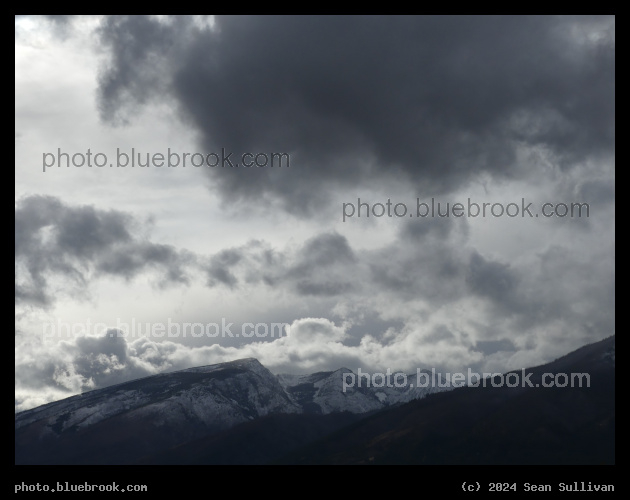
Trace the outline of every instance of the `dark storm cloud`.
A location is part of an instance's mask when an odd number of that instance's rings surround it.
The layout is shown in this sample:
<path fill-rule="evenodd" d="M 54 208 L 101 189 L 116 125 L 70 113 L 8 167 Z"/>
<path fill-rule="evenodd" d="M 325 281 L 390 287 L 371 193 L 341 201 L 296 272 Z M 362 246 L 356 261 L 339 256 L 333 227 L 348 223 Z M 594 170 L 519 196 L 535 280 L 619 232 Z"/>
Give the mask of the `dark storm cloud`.
<path fill-rule="evenodd" d="M 67 27 L 75 16 L 71 15 L 43 15 L 44 18 L 52 22 L 56 25 L 63 28 Z"/>
<path fill-rule="evenodd" d="M 352 275 L 357 271 L 358 260 L 345 237 L 336 233 L 325 233 L 316 236 L 306 241 L 302 248 L 297 251 L 292 264 L 288 266 L 284 274 L 283 279 L 293 284 L 295 290 L 299 295 L 306 296 L 335 297 L 353 291 L 362 284 Z"/>
<path fill-rule="evenodd" d="M 259 283 L 276 287 L 285 286 L 300 295 L 332 297 L 351 291 L 357 286 L 357 280 L 351 276 L 358 264 L 358 260 L 345 237 L 335 233 L 323 233 L 307 240 L 301 247 L 295 249 L 275 250 L 263 242 L 253 241 L 241 247 L 224 250 L 209 258 L 204 267 L 207 275 L 207 283 L 210 287 L 222 284 L 234 289 L 239 286 Z"/>
<path fill-rule="evenodd" d="M 433 330 L 430 334 L 423 337 L 423 340 L 428 343 L 436 343 L 440 341 L 455 341 L 456 339 L 455 335 L 447 328 L 443 325 L 440 325 L 433 329 Z"/>
<path fill-rule="evenodd" d="M 341 295 L 350 291 L 353 289 L 352 283 L 336 279 L 329 281 L 319 279 L 315 280 L 299 280 L 296 284 L 296 292 L 301 295 L 320 296 L 328 297 Z"/>
<path fill-rule="evenodd" d="M 567 313 L 568 309 L 566 301 L 562 298 L 556 287 L 551 285 L 556 292 L 548 295 L 546 303 L 542 298 L 540 286 L 537 282 L 532 289 L 526 279 L 525 273 L 532 275 L 536 273 L 538 281 L 542 279 L 536 270 L 532 268 L 526 270 L 513 268 L 510 264 L 482 256 L 478 252 L 473 251 L 468 262 L 465 278 L 468 291 L 471 295 L 486 299 L 493 308 L 497 318 L 510 318 L 516 320 L 522 328 L 528 328 L 537 323 L 544 322 Z M 551 268 L 549 277 L 556 276 L 556 270 Z M 572 259 L 567 251 L 563 250 L 566 260 Z"/>
<path fill-rule="evenodd" d="M 177 44 L 177 37 L 183 38 L 186 19 L 178 16 L 172 18 L 172 25 L 167 25 L 147 16 L 106 16 L 100 29 L 102 39 L 110 51 L 111 59 L 102 69 L 99 80 L 99 108 L 103 117 L 112 122 L 126 122 L 126 115 L 130 112 L 126 108 L 145 103 L 151 97 L 162 90 L 161 84 L 169 79 L 170 66 L 164 57 Z M 117 114 L 120 109 L 124 109 L 123 115 Z"/>
<path fill-rule="evenodd" d="M 465 293 L 464 281 L 466 272 L 466 261 L 468 253 L 465 249 L 468 236 L 468 222 L 464 219 L 434 218 L 414 219 L 402 225 L 397 238 L 392 244 L 370 253 L 369 264 L 373 282 L 379 290 L 391 291 L 401 297 L 421 297 L 432 302 L 441 303 L 446 300 L 455 300 Z"/>
<path fill-rule="evenodd" d="M 512 302 L 515 291 L 518 286 L 519 278 L 516 272 L 512 270 L 508 264 L 488 260 L 484 258 L 475 251 L 471 257 L 466 278 L 472 293 L 478 294 L 489 298 L 497 303 L 507 303 Z"/>
<path fill-rule="evenodd" d="M 437 310 L 469 298 L 478 299 L 487 305 L 493 321 L 507 321 L 518 331 L 526 332 L 537 325 L 549 324 L 560 319 L 572 328 L 600 331 L 614 330 L 614 268 L 605 260 L 593 263 L 568 248 L 551 247 L 526 266 L 505 262 L 479 252 L 468 243 L 468 224 L 461 219 L 437 225 L 434 220 L 411 221 L 402 226 L 397 238 L 376 249 L 354 250 L 345 237 L 335 232 L 320 233 L 299 245 L 277 249 L 262 241 L 253 240 L 240 247 L 229 248 L 206 257 L 145 240 L 137 221 L 122 212 L 101 210 L 88 206 L 70 206 L 50 196 L 30 196 L 18 202 L 15 213 L 16 285 L 16 303 L 45 306 L 53 301 L 53 292 L 86 293 L 93 278 L 108 275 L 130 280 L 139 274 L 153 271 L 162 286 L 170 284 L 190 284 L 193 275 L 200 271 L 209 287 L 224 286 L 236 291 L 253 286 L 269 287 L 277 292 L 287 291 L 298 296 L 360 304 L 357 314 L 374 298 L 385 311 L 388 304 L 398 305 L 419 300 Z M 428 337 L 434 341 L 441 340 L 443 332 L 434 332 L 438 337 Z"/>
<path fill-rule="evenodd" d="M 301 273 L 312 266 L 328 266 L 336 263 L 347 264 L 354 262 L 356 258 L 345 237 L 336 233 L 324 234 L 308 240 L 299 254 L 301 259 L 292 271 L 293 272 Z"/>
<path fill-rule="evenodd" d="M 416 243 L 420 243 L 429 238 L 446 239 L 454 229 L 458 228 L 463 231 L 464 236 L 468 236 L 468 229 L 466 219 L 443 218 L 427 217 L 427 218 L 409 221 L 403 224 L 400 233 L 402 239 L 411 241 Z M 446 204 L 442 204 L 440 210 L 444 211 Z"/>
<path fill-rule="evenodd" d="M 281 281 L 288 282 L 298 294 L 304 296 L 334 297 L 355 291 L 361 287 L 361 278 L 355 275 L 360 272 L 359 260 L 351 248 L 346 238 L 338 233 L 324 233 L 313 237 L 306 241 L 302 247 L 294 252 L 293 256 L 284 259 L 288 264 L 279 275 Z"/>
<path fill-rule="evenodd" d="M 531 294 L 536 296 L 540 306 L 538 314 L 545 315 L 549 318 L 575 318 L 594 330 L 602 332 L 615 332 L 615 281 L 614 244 L 611 240 L 607 245 L 602 245 L 600 253 L 594 258 L 588 259 L 559 246 L 552 246 L 539 255 L 539 267 L 536 271 L 537 285 Z"/>
<path fill-rule="evenodd" d="M 513 343 L 508 339 L 499 339 L 501 340 L 483 341 L 478 341 L 475 346 L 476 349 L 482 352 L 487 355 L 502 351 L 515 351 L 516 349 Z"/>
<path fill-rule="evenodd" d="M 224 250 L 207 259 L 203 266 L 209 287 L 222 285 L 234 290 L 255 285 L 269 286 L 277 290 L 288 290 L 300 296 L 361 301 L 372 295 L 378 296 L 382 302 L 396 304 L 420 300 L 438 309 L 468 298 L 478 299 L 487 305 L 492 316 L 498 320 L 508 319 L 523 330 L 555 320 L 559 317 L 569 320 L 594 322 L 610 328 L 603 311 L 588 318 L 573 308 L 573 304 L 584 300 L 587 295 L 594 305 L 601 302 L 596 295 L 609 288 L 614 281 L 610 276 L 596 284 L 582 271 L 574 272 L 575 267 L 584 266 L 568 249 L 560 248 L 541 254 L 537 263 L 525 267 L 517 266 L 481 254 L 467 243 L 468 226 L 464 220 L 448 223 L 441 227 L 428 219 L 405 224 L 400 230 L 398 238 L 377 249 L 356 251 L 351 248 L 345 237 L 336 233 L 322 233 L 308 240 L 301 246 L 278 250 L 261 241 L 253 241 L 241 247 Z M 445 338 L 444 332 L 436 332 L 426 340 L 436 341 Z M 600 305 L 600 310 L 610 311 L 609 305 Z"/>
<path fill-rule="evenodd" d="M 48 305 L 52 299 L 49 288 L 49 279 L 62 279 L 83 290 L 92 275 L 115 275 L 129 280 L 141 272 L 152 269 L 157 271 L 162 283 L 189 283 L 184 267 L 194 258 L 185 252 L 178 252 L 173 247 L 152 243 L 139 236 L 140 228 L 135 220 L 123 212 L 99 210 L 91 206 L 68 206 L 56 197 L 35 195 L 24 198 L 17 203 L 15 211 L 16 301 L 43 306 Z"/>
<path fill-rule="evenodd" d="M 51 389 L 60 393 L 58 397 L 106 386 L 153 374 L 164 359 L 158 355 L 146 356 L 142 349 L 144 343 L 155 345 L 143 338 L 130 344 L 120 330 L 108 329 L 105 333 L 97 337 L 84 336 L 39 347 L 33 344 L 25 344 L 16 356 L 16 380 L 19 380 L 19 388 L 26 391 Z M 16 395 L 16 406 L 19 399 Z"/>
<path fill-rule="evenodd" d="M 127 341 L 119 330 L 110 329 L 100 337 L 79 337 L 72 343 L 68 343 L 64 346 L 72 356 L 72 366 L 75 373 L 81 376 L 84 381 L 89 381 L 95 387 L 101 387 L 152 374 L 146 368 L 138 365 L 129 353 L 129 346 Z"/>
<path fill-rule="evenodd" d="M 614 180 L 589 180 L 582 183 L 579 189 L 579 194 L 581 199 L 590 204 L 597 206 L 613 204 L 615 200 L 615 189 Z"/>
<path fill-rule="evenodd" d="M 517 165 L 516 147 L 536 146 L 545 150 L 555 165 L 565 169 L 590 157 L 611 154 L 614 147 L 614 17 L 564 16 L 289 16 L 217 17 L 215 30 L 194 30 L 191 20 L 179 16 L 169 24 L 146 17 L 107 17 L 99 34 L 111 57 L 101 76 L 99 94 L 104 119 L 127 113 L 159 90 L 176 99 L 183 116 L 201 132 L 202 144 L 206 151 L 263 152 L 285 152 L 291 155 L 291 169 L 210 169 L 209 182 L 232 200 L 278 202 L 295 212 L 307 213 L 327 198 L 328 190 L 394 176 L 412 183 L 419 193 L 446 193 L 482 173 L 505 178 L 527 175 L 528 165 Z"/>
<path fill-rule="evenodd" d="M 468 261 L 465 279 L 469 294 L 484 299 L 491 308 L 492 316 L 498 321 L 507 320 L 511 322 L 513 334 L 516 338 L 533 327 L 561 322 L 565 329 L 575 335 L 596 332 L 614 332 L 615 325 L 614 314 L 615 307 L 614 294 L 615 279 L 614 266 L 610 264 L 609 255 L 605 255 L 606 259 L 585 258 L 571 248 L 552 246 L 537 255 L 537 263 L 518 267 L 479 254 L 474 250 Z M 493 325 L 488 325 L 488 338 L 500 336 L 499 332 L 493 331 Z"/>
<path fill-rule="evenodd" d="M 232 267 L 240 262 L 242 258 L 241 253 L 235 249 L 228 249 L 215 254 L 210 260 L 210 262 L 207 268 L 208 280 L 208 285 L 211 286 L 221 283 L 229 287 L 233 287 L 237 284 L 238 280 L 229 270 Z"/>

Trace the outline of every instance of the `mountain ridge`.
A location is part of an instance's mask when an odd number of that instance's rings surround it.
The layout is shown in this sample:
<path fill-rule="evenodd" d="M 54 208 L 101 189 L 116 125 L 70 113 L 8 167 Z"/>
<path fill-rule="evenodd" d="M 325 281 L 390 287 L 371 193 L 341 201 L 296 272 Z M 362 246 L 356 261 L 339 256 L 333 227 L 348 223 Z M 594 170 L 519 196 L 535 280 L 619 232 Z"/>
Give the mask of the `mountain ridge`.
<path fill-rule="evenodd" d="M 533 442 L 546 451 L 549 463 L 564 463 L 574 459 L 588 464 L 591 455 L 602 463 L 614 463 L 614 336 L 581 348 L 546 364 L 525 370 L 536 383 L 545 370 L 589 371 L 594 389 L 553 388 L 549 389 L 474 387 L 412 388 L 413 377 L 400 387 L 344 386 L 344 379 L 356 374 L 347 368 L 304 375 L 273 374 L 254 357 L 163 373 L 91 391 L 16 414 L 15 447 L 16 464 L 127 463 L 474 463 L 528 463 L 537 461 L 534 451 L 516 452 L 511 440 L 527 451 Z M 557 450 L 575 449 L 577 459 L 568 457 Z M 545 448 L 550 441 L 556 448 Z"/>

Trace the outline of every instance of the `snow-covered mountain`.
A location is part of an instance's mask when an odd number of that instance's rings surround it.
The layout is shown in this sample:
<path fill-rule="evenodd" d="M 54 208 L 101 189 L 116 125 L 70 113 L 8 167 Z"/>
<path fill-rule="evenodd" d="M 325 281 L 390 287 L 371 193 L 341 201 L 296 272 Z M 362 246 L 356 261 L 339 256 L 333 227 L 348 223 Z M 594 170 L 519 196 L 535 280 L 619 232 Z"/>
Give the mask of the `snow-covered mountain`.
<path fill-rule="evenodd" d="M 226 363 L 192 368 L 170 373 L 160 374 L 92 391 L 18 413 L 15 421 L 16 429 L 38 422 L 44 422 L 41 434 L 52 433 L 58 434 L 70 430 L 76 431 L 114 417 L 124 415 L 125 420 L 150 419 L 157 427 L 184 421 L 219 430 L 270 413 L 298 413 L 302 411 L 288 396 L 274 375 L 255 359 L 249 358 Z"/>
<path fill-rule="evenodd" d="M 431 393 L 449 390 L 450 386 L 441 378 L 439 384 L 431 384 L 427 387 L 421 387 L 426 378 L 421 379 L 419 385 L 417 374 L 392 373 L 388 376 L 364 375 L 360 377 L 351 370 L 345 368 L 330 372 L 320 372 L 308 375 L 298 375 L 282 374 L 278 375 L 278 379 L 292 399 L 306 412 L 327 414 L 335 412 L 346 411 L 354 413 L 363 413 L 422 398 Z"/>
<path fill-rule="evenodd" d="M 372 464 L 465 465 L 615 465 L 615 406 L 615 335 L 580 348 L 545 364 L 508 373 L 523 375 L 532 384 L 502 384 L 460 388 L 389 409 L 357 422 L 308 446 L 299 448 L 274 463 L 285 464 Z"/>
<path fill-rule="evenodd" d="M 16 443 L 16 459 L 29 456 L 37 446 L 54 450 L 59 442 L 75 443 L 80 439 L 80 445 L 113 447 L 116 442 L 119 447 L 137 447 L 140 442 L 147 453 L 221 432 L 240 424 L 272 414 L 328 414 L 342 412 L 362 414 L 421 397 L 437 389 L 422 389 L 406 387 L 374 387 L 363 378 L 361 387 L 352 383 L 356 374 L 345 368 L 330 372 L 321 372 L 308 375 L 274 375 L 253 357 L 234 361 L 160 374 L 88 392 L 19 413 L 15 417 Z"/>
<path fill-rule="evenodd" d="M 424 388 L 414 387 L 415 374 L 406 376 L 407 384 L 401 388 L 393 386 L 394 377 L 381 387 L 374 386 L 364 377 L 360 386 L 355 374 L 347 368 L 305 375 L 282 374 L 275 376 L 253 357 L 230 362 L 204 366 L 151 376 L 88 392 L 18 413 L 15 419 L 16 429 L 38 422 L 44 422 L 42 434 L 50 433 L 59 434 L 68 430 L 78 430 L 124 414 L 126 419 L 149 418 L 158 425 L 174 424 L 182 419 L 217 428 L 226 428 L 235 424 L 272 413 L 317 413 L 326 414 L 337 412 L 363 413 L 424 397 L 430 393 L 449 389 L 434 387 Z"/>
<path fill-rule="evenodd" d="M 371 456 L 381 463 L 614 463 L 615 397 L 615 340 L 613 336 L 572 352 L 552 362 L 526 370 L 532 386 L 464 388 L 451 391 L 443 379 L 423 387 L 417 374 L 361 377 L 346 368 L 304 375 L 273 374 L 253 358 L 156 375 L 93 391 L 15 414 L 15 464 L 180 464 L 265 463 L 371 463 Z M 545 374 L 589 374 L 589 385 L 573 387 L 540 387 Z M 449 391 L 426 399 L 429 393 Z"/>

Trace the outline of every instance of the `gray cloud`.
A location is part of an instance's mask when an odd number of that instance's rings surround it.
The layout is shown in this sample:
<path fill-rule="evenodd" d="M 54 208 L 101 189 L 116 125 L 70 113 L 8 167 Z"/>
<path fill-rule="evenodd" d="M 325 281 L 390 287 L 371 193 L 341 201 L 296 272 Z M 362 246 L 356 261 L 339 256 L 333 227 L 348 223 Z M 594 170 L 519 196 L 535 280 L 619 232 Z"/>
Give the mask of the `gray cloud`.
<path fill-rule="evenodd" d="M 352 291 L 357 283 L 350 275 L 358 264 L 357 258 L 350 247 L 346 238 L 336 233 L 324 233 L 308 239 L 299 249 L 274 250 L 268 244 L 258 241 L 252 241 L 242 247 L 223 250 L 209 258 L 205 266 L 207 277 L 207 283 L 210 287 L 222 284 L 230 288 L 236 288 L 241 285 L 259 283 L 270 286 L 286 286 L 299 295 L 333 297 Z"/>
<path fill-rule="evenodd" d="M 16 22 L 17 21 L 23 18 L 41 18 L 46 20 L 51 27 L 51 33 L 63 40 L 67 38 L 71 31 L 72 27 L 72 21 L 77 16 L 69 15 L 43 15 L 39 16 L 15 15 Z M 16 26 L 15 35 L 17 38 L 21 30 L 20 28 Z"/>
<path fill-rule="evenodd" d="M 471 257 L 466 278 L 472 292 L 490 298 L 493 302 L 507 305 L 515 302 L 513 297 L 518 285 L 519 278 L 516 272 L 511 269 L 509 265 L 494 261 L 487 260 L 474 251 Z"/>
<path fill-rule="evenodd" d="M 593 180 L 585 180 L 579 187 L 579 192 L 580 198 L 590 205 L 594 205 L 598 208 L 602 205 L 606 205 L 613 204 L 615 200 L 615 188 L 614 181 L 610 179 L 604 180 L 595 179 Z"/>
<path fill-rule="evenodd" d="M 230 287 L 234 287 L 238 282 L 237 278 L 228 270 L 233 266 L 237 264 L 241 261 L 242 257 L 241 253 L 235 249 L 229 249 L 227 250 L 223 250 L 212 257 L 207 267 L 208 285 L 211 286 L 221 283 Z"/>
<path fill-rule="evenodd" d="M 131 110 L 147 102 L 153 97 L 164 94 L 164 86 L 171 72 L 170 65 L 173 61 L 166 60 L 166 56 L 172 53 L 179 37 L 185 41 L 185 29 L 191 21 L 183 16 L 172 16 L 170 25 L 164 24 L 149 16 L 106 16 L 99 30 L 103 44 L 110 50 L 111 58 L 102 69 L 99 79 L 98 103 L 101 114 L 107 120 L 114 123 L 126 123 Z"/>
<path fill-rule="evenodd" d="M 578 162 L 610 153 L 614 147 L 614 16 L 288 16 L 218 17 L 215 30 L 199 31 L 192 37 L 193 20 L 179 17 L 168 25 L 145 16 L 107 17 L 99 34 L 111 57 L 102 74 L 99 95 L 105 120 L 126 113 L 158 92 L 175 98 L 183 117 L 202 133 L 201 145 L 209 151 L 225 149 L 237 152 L 286 152 L 292 155 L 291 170 L 228 168 L 209 172 L 209 183 L 234 202 L 276 201 L 295 212 L 307 213 L 326 200 L 329 190 L 395 176 L 425 193 L 446 193 L 483 173 L 504 179 L 530 175 L 530 167 L 517 160 L 518 148 L 542 148 L 553 163 L 566 170 Z M 155 73 L 168 73 L 168 80 Z"/>
<path fill-rule="evenodd" d="M 16 54 L 21 62 L 16 141 L 17 196 L 35 192 L 58 195 L 19 197 L 15 207 L 16 399 L 23 408 L 80 391 L 162 371 L 251 356 L 287 373 L 354 367 L 468 366 L 500 371 L 537 364 L 615 332 L 614 208 L 615 88 L 615 20 L 613 16 L 441 16 L 217 17 L 213 29 L 189 16 L 108 16 L 16 23 Z M 291 168 L 145 170 L 146 178 L 104 169 L 96 190 L 84 186 L 87 170 L 70 170 L 45 180 L 32 165 L 32 150 L 46 149 L 66 136 L 69 146 L 160 148 L 195 145 L 200 151 L 290 152 Z M 296 324 L 293 337 L 255 342 L 239 339 L 121 339 L 116 335 L 52 343 L 41 342 L 41 323 L 51 311 L 63 321 L 131 316 L 134 304 L 145 321 L 162 321 L 170 313 L 180 321 L 217 321 L 217 314 L 232 315 L 236 328 L 248 321 L 285 321 Z M 416 196 L 448 202 L 477 201 L 589 202 L 589 219 L 371 218 L 340 223 L 339 204 L 348 200 L 412 202 Z M 158 229 L 181 248 L 162 244 L 149 235 L 150 222 L 130 214 L 139 207 L 160 217 Z M 92 112 L 94 80 L 101 123 L 81 120 Z M 149 296 L 142 292 L 146 278 L 156 287 L 178 286 Z M 120 126 L 136 120 L 135 125 L 103 134 L 102 124 Z M 84 310 L 68 299 L 94 298 Z M 214 192 L 205 198 L 199 180 Z M 287 215 L 320 218 L 296 221 Z"/>
<path fill-rule="evenodd" d="M 130 345 L 120 332 L 114 329 L 110 329 L 100 337 L 85 336 L 57 343 L 44 344 L 30 343 L 23 344 L 21 350 L 16 353 L 16 380 L 20 380 L 16 392 L 16 410 L 42 403 L 51 398 L 56 399 L 89 390 L 156 373 L 159 368 L 164 368 L 154 356 L 154 364 L 143 362 L 146 358 L 141 351 L 135 350 L 135 346 L 141 348 L 146 339 L 142 339 Z M 45 398 L 40 400 L 31 398 Z"/>
<path fill-rule="evenodd" d="M 143 238 L 141 225 L 127 214 L 115 210 L 103 211 L 90 206 L 71 206 L 54 197 L 36 195 L 23 198 L 17 203 L 15 211 L 16 302 L 42 306 L 50 305 L 52 301 L 49 283 L 50 279 L 60 279 L 65 282 L 67 291 L 84 290 L 92 277 L 100 275 L 111 275 L 130 280 L 140 273 L 152 269 L 157 271 L 161 284 L 178 283 L 187 284 L 189 280 L 185 267 L 195 259 L 189 252 L 179 252 L 170 246 L 152 243 Z"/>
<path fill-rule="evenodd" d="M 443 325 L 440 325 L 433 329 L 433 330 L 430 334 L 425 336 L 424 339 L 427 343 L 436 343 L 442 341 L 452 341 L 456 340 L 455 335 L 447 328 Z"/>
<path fill-rule="evenodd" d="M 486 355 L 491 354 L 502 351 L 516 351 L 514 344 L 508 339 L 498 339 L 500 340 L 484 341 L 478 341 L 476 344 L 476 348 L 481 351 Z"/>
<path fill-rule="evenodd" d="M 176 284 L 191 285 L 193 274 L 205 275 L 207 287 L 225 286 L 234 293 L 253 286 L 288 292 L 294 296 L 329 301 L 328 309 L 336 304 L 334 316 L 354 324 L 368 324 L 395 325 L 398 332 L 406 331 L 419 317 L 408 305 L 420 302 L 435 311 L 452 308 L 468 300 L 477 300 L 477 317 L 461 318 L 484 341 L 492 341 L 509 331 L 515 340 L 530 335 L 535 329 L 562 322 L 562 330 L 574 329 L 587 336 L 599 331 L 614 331 L 614 270 L 605 260 L 596 266 L 566 247 L 554 246 L 542 251 L 535 261 L 526 265 L 505 262 L 479 252 L 468 242 L 468 225 L 465 221 L 427 220 L 404 222 L 397 238 L 376 249 L 359 251 L 352 248 L 345 237 L 335 232 L 324 232 L 309 239 L 300 245 L 277 249 L 262 241 L 253 240 L 240 247 L 228 248 L 207 257 L 146 240 L 138 221 L 119 211 L 104 211 L 88 206 L 70 206 L 53 197 L 33 196 L 22 199 L 16 206 L 16 303 L 45 306 L 52 302 L 51 283 L 62 290 L 85 293 L 92 278 L 109 274 L 129 281 L 141 273 L 154 271 L 163 285 Z M 432 325 L 430 333 L 422 333 L 423 342 L 434 344 L 456 334 L 442 319 Z M 370 334 L 387 344 L 394 338 L 384 329 Z M 348 337 L 351 345 L 364 336 L 363 330 L 355 327 Z M 457 332 L 460 341 L 471 335 L 465 329 Z M 112 363 L 113 352 L 105 357 Z"/>

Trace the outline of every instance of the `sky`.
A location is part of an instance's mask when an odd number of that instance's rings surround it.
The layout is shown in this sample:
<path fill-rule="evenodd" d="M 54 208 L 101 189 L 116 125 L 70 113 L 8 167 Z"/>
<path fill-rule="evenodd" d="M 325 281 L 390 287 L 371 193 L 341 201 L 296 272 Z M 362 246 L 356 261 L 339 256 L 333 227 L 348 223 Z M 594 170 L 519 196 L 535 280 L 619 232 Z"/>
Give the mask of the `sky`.
<path fill-rule="evenodd" d="M 502 372 L 541 364 L 615 333 L 615 16 L 150 16 L 17 16 L 15 24 L 15 410 L 20 411 L 89 390 L 163 372 L 254 356 L 274 373 L 309 373 L 345 367 L 370 373 L 435 368 L 444 372 Z M 134 159 L 149 166 L 117 166 L 133 153 Z M 167 165 L 167 153 L 178 155 L 178 166 Z M 486 216 L 474 214 L 486 202 Z"/>

